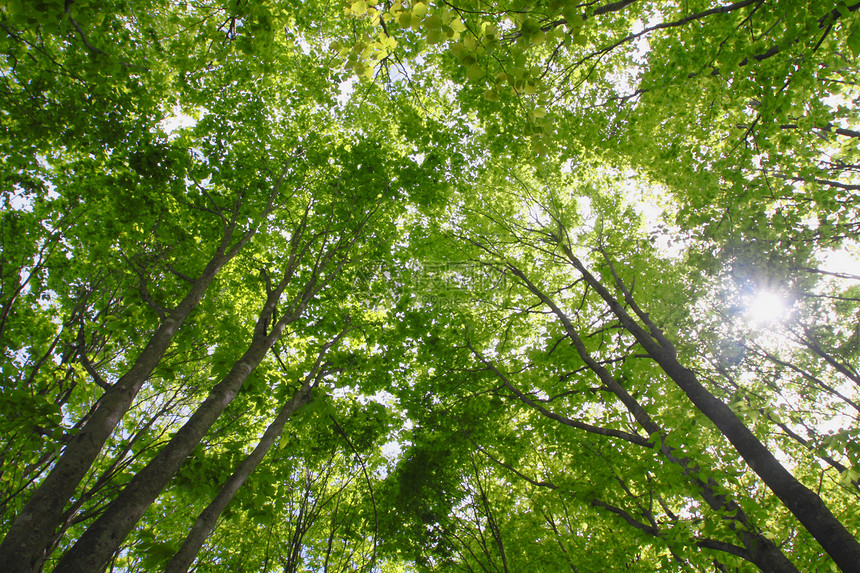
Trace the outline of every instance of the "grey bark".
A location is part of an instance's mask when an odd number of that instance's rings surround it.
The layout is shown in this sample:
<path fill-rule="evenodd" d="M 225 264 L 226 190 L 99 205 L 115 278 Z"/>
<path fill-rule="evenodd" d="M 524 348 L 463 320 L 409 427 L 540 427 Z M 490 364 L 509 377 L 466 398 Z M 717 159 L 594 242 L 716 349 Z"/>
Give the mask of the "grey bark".
<path fill-rule="evenodd" d="M 149 376 L 161 360 L 177 331 L 203 298 L 210 284 L 223 266 L 238 254 L 256 234 L 258 227 L 252 227 L 233 243 L 239 214 L 238 209 L 230 221 L 224 219 L 224 233 L 215 253 L 183 299 L 164 319 L 130 369 L 104 395 L 81 430 L 70 440 L 57 462 L 14 521 L 0 545 L 0 571 L 28 573 L 40 570 L 55 532 L 61 524 L 64 509 L 116 426 L 128 410 Z M 285 169 L 272 189 L 260 220 L 264 221 L 272 208 L 286 174 Z"/>
<path fill-rule="evenodd" d="M 111 433 L 127 411 L 148 377 L 160 361 L 178 329 L 203 297 L 209 285 L 218 272 L 230 258 L 220 248 L 185 297 L 162 322 L 132 366 L 103 397 L 82 429 L 72 437 L 57 462 L 13 523 L 0 546 L 0 570 L 26 572 L 39 570 L 54 532 L 59 525 L 66 504 L 74 494 L 76 488 L 98 455 Z"/>
<path fill-rule="evenodd" d="M 700 492 L 702 497 L 711 508 L 725 513 L 732 522 L 730 527 L 746 549 L 744 557 L 766 573 L 799 573 L 796 568 L 773 542 L 757 532 L 739 505 L 724 495 L 717 494 L 718 484 L 713 478 L 705 482 L 697 477 L 700 468 L 690 463 L 688 458 L 679 456 L 677 451 L 665 444 L 666 433 L 628 392 L 611 375 L 605 368 L 595 361 L 587 351 L 568 317 L 541 291 L 516 269 L 512 271 L 525 281 L 526 286 L 542 300 L 561 320 L 567 333 L 580 355 L 592 371 L 596 373 L 609 390 L 616 394 L 643 428 L 662 442 L 658 450 L 669 462 L 680 467 L 687 478 Z M 637 435 L 619 431 L 612 432 L 575 421 L 549 411 L 518 390 L 506 376 L 484 357 L 467 341 L 467 345 L 477 358 L 501 380 L 505 386 L 527 405 L 534 408 L 543 415 L 566 425 L 601 435 L 616 437 L 637 445 L 651 449 L 655 444 Z M 510 469 L 508 465 L 500 464 Z"/>
<path fill-rule="evenodd" d="M 285 317 L 276 324 L 271 335 L 255 336 L 250 346 L 225 377 L 214 387 L 201 405 L 156 457 L 141 470 L 134 477 L 98 518 L 63 556 L 54 571 L 58 573 L 67 572 L 93 573 L 104 570 L 110 558 L 137 522 L 223 411 L 235 397 L 243 384 L 281 334 L 290 317 Z M 265 324 L 272 314 L 267 305 L 257 324 Z"/>
<path fill-rule="evenodd" d="M 213 501 L 200 513 L 181 547 L 165 568 L 165 573 L 186 573 L 194 561 L 198 552 L 214 529 L 221 514 L 282 433 L 286 422 L 293 413 L 309 402 L 311 395 L 310 386 L 306 384 L 295 394 L 279 412 L 276 418 L 268 427 L 255 449 L 239 464 L 234 472 L 222 486 Z"/>
<path fill-rule="evenodd" d="M 247 378 L 278 339 L 286 326 L 300 318 L 312 299 L 340 273 L 347 260 L 344 255 L 339 262 L 332 263 L 336 256 L 348 252 L 361 235 L 372 214 L 368 214 L 355 231 L 332 242 L 333 218 L 325 229 L 307 237 L 309 215 L 315 201 L 310 201 L 291 238 L 290 253 L 281 281 L 269 292 L 254 329 L 252 341 L 246 352 L 234 365 L 228 374 L 216 385 L 191 417 L 152 461 L 135 476 L 60 560 L 54 571 L 58 573 L 76 572 L 89 573 L 103 571 L 125 538 L 223 411 L 235 397 Z M 319 252 L 314 256 L 307 280 L 291 299 L 283 316 L 268 328 L 282 294 L 302 265 L 307 263 L 305 256 L 318 239 L 321 243 Z"/>
<path fill-rule="evenodd" d="M 281 409 L 274 420 L 267 428 L 254 450 L 238 465 L 233 473 L 221 487 L 217 495 L 196 519 L 182 546 L 165 568 L 165 573 L 186 573 L 194 561 L 198 552 L 214 529 L 221 514 L 251 474 L 258 466 L 265 456 L 281 435 L 288 419 L 299 409 L 308 403 L 312 396 L 312 391 L 328 372 L 322 369 L 322 359 L 327 350 L 337 343 L 346 333 L 345 329 L 337 338 L 324 345 L 313 368 L 302 386 Z"/>
<path fill-rule="evenodd" d="M 860 543 L 833 514 L 818 495 L 798 481 L 736 415 L 732 410 L 704 387 L 699 381 L 695 373 L 680 363 L 674 346 L 638 306 L 630 293 L 615 275 L 616 283 L 626 302 L 648 329 L 643 328 L 625 309 L 603 284 L 594 277 L 573 253 L 569 245 L 559 239 L 558 243 L 569 261 L 607 304 L 624 327 L 669 377 L 688 397 L 698 409 L 710 419 L 729 441 L 752 469 L 820 544 L 840 568 L 846 572 L 860 572 Z"/>

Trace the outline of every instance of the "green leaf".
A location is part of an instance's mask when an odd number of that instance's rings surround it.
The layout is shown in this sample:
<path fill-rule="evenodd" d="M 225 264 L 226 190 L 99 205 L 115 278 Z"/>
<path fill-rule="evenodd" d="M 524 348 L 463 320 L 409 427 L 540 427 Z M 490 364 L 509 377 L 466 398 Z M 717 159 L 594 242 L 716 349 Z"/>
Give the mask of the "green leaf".
<path fill-rule="evenodd" d="M 849 35 L 846 42 L 853 55 L 856 57 L 860 54 L 860 21 L 855 21 L 849 29 Z"/>
<path fill-rule="evenodd" d="M 467 66 L 466 71 L 467 78 L 471 81 L 477 81 L 481 79 L 485 76 L 485 71 L 483 67 L 476 63 Z"/>
<path fill-rule="evenodd" d="M 412 8 L 412 13 L 413 17 L 419 19 L 423 19 L 426 14 L 428 10 L 428 4 L 421 2 L 416 2 Z"/>

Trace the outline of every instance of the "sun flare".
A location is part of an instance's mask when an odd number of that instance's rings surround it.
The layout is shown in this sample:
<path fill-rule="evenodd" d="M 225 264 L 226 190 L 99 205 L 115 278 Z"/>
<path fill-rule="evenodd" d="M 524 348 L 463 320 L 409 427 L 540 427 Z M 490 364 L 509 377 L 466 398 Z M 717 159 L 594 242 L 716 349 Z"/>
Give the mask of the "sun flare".
<path fill-rule="evenodd" d="M 746 312 L 749 321 L 755 326 L 761 326 L 774 323 L 782 319 L 786 315 L 788 306 L 785 300 L 780 294 L 767 291 L 762 291 L 749 299 Z"/>

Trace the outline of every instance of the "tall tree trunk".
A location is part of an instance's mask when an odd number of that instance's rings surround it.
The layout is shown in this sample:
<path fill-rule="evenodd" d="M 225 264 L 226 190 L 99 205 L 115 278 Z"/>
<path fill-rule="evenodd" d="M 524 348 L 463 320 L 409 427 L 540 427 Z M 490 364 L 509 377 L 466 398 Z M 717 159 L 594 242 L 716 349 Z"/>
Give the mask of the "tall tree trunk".
<path fill-rule="evenodd" d="M 286 326 L 301 317 L 310 301 L 341 272 L 348 259 L 344 256 L 338 261 L 334 260 L 337 255 L 345 255 L 358 240 L 373 213 L 367 214 L 358 227 L 347 235 L 331 242 L 333 217 L 325 230 L 307 235 L 307 224 L 315 201 L 311 200 L 307 205 L 290 241 L 290 254 L 281 280 L 268 294 L 255 326 L 251 344 L 245 353 L 234 365 L 229 373 L 216 385 L 190 418 L 153 460 L 135 476 L 60 560 L 54 571 L 89 573 L 104 570 L 110 558 L 146 510 L 159 494 L 215 421 L 234 398 L 248 377 L 278 339 Z M 269 330 L 268 326 L 272 319 L 281 296 L 305 260 L 305 256 L 317 240 L 321 241 L 320 251 L 313 257 L 313 264 L 306 282 L 291 299 L 283 316 Z"/>
<path fill-rule="evenodd" d="M 648 332 L 630 315 L 608 289 L 589 272 L 562 238 L 559 243 L 569 261 L 581 274 L 586 281 L 609 306 L 615 315 L 649 355 L 687 396 L 700 411 L 708 417 L 725 436 L 747 463 L 818 542 L 843 571 L 860 572 L 860 543 L 833 514 L 818 495 L 798 481 L 736 415 L 731 409 L 702 385 L 693 371 L 685 367 L 678 361 L 675 347 L 645 313 L 640 310 L 627 289 L 616 275 L 617 285 L 625 297 L 625 301 L 648 328 Z"/>
<path fill-rule="evenodd" d="M 160 362 L 177 331 L 203 298 L 209 286 L 220 270 L 242 250 L 258 231 L 260 225 L 254 226 L 233 242 L 239 215 L 238 205 L 230 221 L 222 216 L 224 228 L 222 238 L 215 252 L 184 298 L 163 320 L 131 368 L 104 395 L 81 430 L 69 441 L 57 462 L 14 521 L 0 545 L 0 571 L 31 572 L 40 570 L 55 532 L 61 524 L 64 509 L 111 434 L 125 414 L 150 375 Z M 287 172 L 286 167 L 273 186 L 259 220 L 264 222 L 273 209 Z"/>
<path fill-rule="evenodd" d="M 731 521 L 729 525 L 746 550 L 748 560 L 767 573 L 798 573 L 797 569 L 775 544 L 755 529 L 740 506 L 726 495 L 717 493 L 719 486 L 712 478 L 705 482 L 698 477 L 700 468 L 691 464 L 687 457 L 679 457 L 678 452 L 665 444 L 666 431 L 655 422 L 645 410 L 609 372 L 588 353 L 578 333 L 569 319 L 554 302 L 525 276 L 522 272 L 511 265 L 512 272 L 520 278 L 529 290 L 548 306 L 562 323 L 569 338 L 586 365 L 596 374 L 607 389 L 615 394 L 646 432 L 662 441 L 658 451 L 671 463 L 679 466 L 686 477 L 700 492 L 703 499 L 714 510 L 725 513 Z M 572 420 L 550 412 L 517 389 L 507 377 L 471 345 L 467 339 L 466 344 L 476 357 L 499 378 L 508 389 L 524 403 L 550 418 L 583 430 L 592 432 L 596 429 L 585 424 L 574 424 Z M 613 435 L 640 446 L 655 447 L 651 442 L 637 439 L 636 435 L 619 432 Z"/>
<path fill-rule="evenodd" d="M 203 297 L 210 283 L 230 257 L 220 248 L 185 297 L 162 322 L 132 366 L 101 399 L 85 425 L 69 442 L 57 462 L 14 521 L 0 546 L 0 571 L 26 572 L 39 570 L 52 536 L 59 525 L 66 504 L 74 494 L 76 488 L 87 472 L 116 426 L 127 411 L 148 377 L 159 363 L 179 328 Z"/>
<path fill-rule="evenodd" d="M 326 344 L 320 352 L 317 361 L 302 386 L 281 409 L 274 420 L 267 428 L 256 447 L 237 467 L 231 476 L 221 487 L 215 498 L 198 516 L 182 546 L 165 568 L 165 573 L 184 573 L 188 571 L 201 547 L 214 530 L 220 515 L 281 435 L 287 421 L 291 415 L 310 401 L 312 391 L 327 372 L 321 369 L 323 356 L 328 349 L 335 344 L 347 333 L 345 329 L 338 337 Z"/>
<path fill-rule="evenodd" d="M 91 573 L 104 570 L 109 560 L 131 530 L 185 460 L 193 451 L 207 431 L 234 398 L 250 374 L 255 369 L 278 338 L 287 324 L 296 320 L 301 313 L 302 308 L 281 318 L 267 334 L 266 327 L 273 314 L 278 299 L 290 277 L 285 277 L 275 292 L 270 293 L 258 319 L 250 346 L 225 377 L 212 389 L 207 397 L 190 418 L 168 443 L 126 486 L 98 518 L 63 556 L 55 569 L 56 572 L 70 572 Z"/>
<path fill-rule="evenodd" d="M 182 546 L 167 565 L 165 573 L 186 573 L 205 541 L 214 530 L 220 515 L 282 433 L 287 420 L 297 410 L 309 402 L 311 397 L 310 387 L 306 384 L 294 395 L 280 411 L 275 419 L 268 427 L 255 449 L 239 464 L 234 472 L 222 486 L 215 498 L 198 516 Z"/>

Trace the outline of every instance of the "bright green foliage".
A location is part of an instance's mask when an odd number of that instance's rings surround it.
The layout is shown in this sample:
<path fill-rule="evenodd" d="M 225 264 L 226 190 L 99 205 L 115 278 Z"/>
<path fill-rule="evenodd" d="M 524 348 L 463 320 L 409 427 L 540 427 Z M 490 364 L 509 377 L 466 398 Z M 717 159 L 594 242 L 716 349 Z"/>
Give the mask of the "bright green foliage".
<path fill-rule="evenodd" d="M 291 416 L 277 441 L 230 502 L 195 561 L 195 571 L 753 571 L 763 568 L 749 547 L 769 544 L 799 571 L 836 571 L 838 563 L 804 527 L 636 334 L 637 324 L 735 415 L 804 487 L 817 493 L 849 535 L 860 536 L 860 250 L 860 118 L 858 112 L 859 5 L 833 1 L 742 0 L 727 2 L 404 1 L 122 2 L 0 0 L 0 531 L 5 534 L 53 465 L 229 237 L 251 236 L 207 288 L 68 502 L 40 568 L 49 571 L 138 472 L 151 463 L 255 340 L 293 310 L 300 309 L 116 552 L 110 564 L 117 570 L 161 570 L 181 547 L 195 520 L 255 446 L 280 409 L 318 371 L 309 402 Z M 782 297 L 781 315 L 763 319 L 764 292 Z M 283 278 L 285 287 L 266 322 L 266 302 Z"/>

